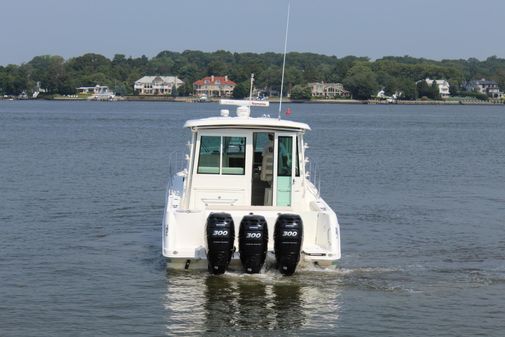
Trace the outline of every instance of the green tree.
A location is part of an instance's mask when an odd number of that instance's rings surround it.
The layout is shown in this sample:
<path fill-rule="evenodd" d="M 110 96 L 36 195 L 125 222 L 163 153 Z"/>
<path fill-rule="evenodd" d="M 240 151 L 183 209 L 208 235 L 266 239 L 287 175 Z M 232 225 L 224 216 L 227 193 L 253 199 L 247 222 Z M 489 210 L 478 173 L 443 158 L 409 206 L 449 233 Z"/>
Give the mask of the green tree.
<path fill-rule="evenodd" d="M 296 100 L 307 100 L 311 99 L 311 91 L 310 87 L 303 85 L 295 85 L 291 90 L 290 94 L 290 98 Z"/>
<path fill-rule="evenodd" d="M 369 61 L 368 58 L 361 58 L 353 56 L 347 56 L 345 57 L 334 61 L 334 65 L 332 71 L 336 77 L 340 79 L 344 79 L 347 75 L 350 69 L 358 62 L 365 62 L 365 63 Z"/>
<path fill-rule="evenodd" d="M 224 62 L 223 62 L 219 60 L 213 60 L 208 66 L 207 74 L 210 76 L 211 75 L 222 76 L 228 74 L 227 67 Z"/>
<path fill-rule="evenodd" d="M 283 55 L 279 53 L 233 53 L 221 50 L 216 52 L 188 51 L 181 52 L 163 51 L 151 59 L 143 55 L 139 57 L 127 57 L 122 54 L 116 54 L 111 61 L 103 55 L 91 53 L 65 60 L 61 56 L 49 55 L 36 56 L 26 64 L 4 66 L 0 68 L 0 88 L 4 94 L 15 95 L 25 90 L 29 93 L 37 81 L 51 93 L 73 93 L 78 86 L 101 84 L 109 86 L 127 94 L 133 94 L 133 83 L 144 75 L 177 75 L 186 82 L 184 88 L 178 88 L 178 95 L 188 95 L 193 91 L 192 83 L 208 74 L 227 75 L 237 83 L 249 81 L 251 72 L 255 74 L 257 88 L 268 91 L 272 95 L 280 92 L 281 74 Z M 355 98 L 365 99 L 375 94 L 379 88 L 383 87 L 389 96 L 400 90 L 406 99 L 415 97 L 418 89 L 415 82 L 425 78 L 442 78 L 448 80 L 451 85 L 451 95 L 457 95 L 461 84 L 471 80 L 484 78 L 496 81 L 501 89 L 505 91 L 505 59 L 492 56 L 483 61 L 475 59 L 459 59 L 438 61 L 408 56 L 389 56 L 373 61 L 363 57 L 348 56 L 341 58 L 311 53 L 289 52 L 287 56 L 284 93 L 299 85 L 314 81 L 342 82 Z M 420 85 L 419 95 L 437 99 L 434 89 Z"/>
<path fill-rule="evenodd" d="M 386 95 L 390 96 L 392 95 L 399 90 L 399 86 L 398 79 L 384 71 L 380 70 L 381 71 L 376 72 L 375 71 L 378 84 L 384 89 Z"/>
<path fill-rule="evenodd" d="M 67 79 L 68 81 L 65 68 L 65 62 L 63 58 L 59 56 L 43 55 L 45 56 L 38 56 L 33 58 L 28 64 L 31 68 L 31 78 L 36 82 L 40 82 L 41 88 L 46 89 L 51 94 L 58 93 L 64 90 Z"/>
<path fill-rule="evenodd" d="M 193 82 L 189 80 L 184 80 L 184 84 L 179 87 L 178 90 L 178 95 L 181 96 L 191 96 L 193 93 Z"/>
<path fill-rule="evenodd" d="M 242 83 L 238 83 L 235 87 L 232 94 L 233 98 L 240 99 L 249 96 L 250 85 L 244 82 L 240 82 Z"/>
<path fill-rule="evenodd" d="M 423 97 L 428 98 L 434 100 L 440 100 L 441 98 L 438 85 L 437 84 L 435 80 L 434 79 L 431 85 L 428 84 L 426 80 L 422 80 L 417 83 L 417 88 L 418 94 L 421 99 Z"/>
<path fill-rule="evenodd" d="M 4 90 L 6 94 L 11 95 L 19 95 L 24 91 L 28 91 L 33 87 L 35 83 L 30 79 L 31 70 L 31 66 L 25 64 L 20 66 L 12 65 L 8 65 L 5 69 L 7 73 L 5 86 Z"/>
<path fill-rule="evenodd" d="M 343 82 L 344 87 L 351 92 L 353 98 L 358 99 L 368 99 L 378 91 L 379 85 L 376 80 L 376 76 L 371 69 L 368 63 L 362 62 L 358 62 L 351 68 L 350 68 Z"/>
<path fill-rule="evenodd" d="M 459 81 L 457 80 L 451 80 L 449 81 L 448 81 L 450 86 L 449 87 L 450 95 L 453 96 L 459 96 L 461 91 L 461 86 Z"/>
<path fill-rule="evenodd" d="M 171 75 L 173 71 L 174 73 L 175 68 L 175 66 L 174 68 L 175 63 L 171 57 L 167 56 L 157 56 L 157 57 L 149 61 L 149 63 L 147 69 L 147 73 L 151 75 Z"/>
<path fill-rule="evenodd" d="M 264 88 L 266 90 L 270 92 L 273 90 L 280 91 L 281 76 L 282 72 L 281 67 L 273 65 L 269 65 L 271 66 L 266 67 L 263 71 L 257 74 L 255 83 L 256 87 Z"/>
<path fill-rule="evenodd" d="M 398 80 L 398 91 L 401 92 L 401 96 L 399 98 L 403 100 L 414 100 L 418 97 L 417 94 L 417 90 L 416 83 L 413 81 L 409 79 L 404 79 L 402 78 Z"/>
<path fill-rule="evenodd" d="M 97 73 L 95 72 L 107 73 L 110 71 L 111 61 L 105 57 L 99 54 L 89 53 L 82 56 L 71 59 L 68 62 L 68 66 L 73 72 L 82 73 Z"/>
<path fill-rule="evenodd" d="M 295 85 L 303 83 L 303 72 L 293 66 L 289 66 L 291 67 L 286 67 L 285 72 L 284 81 L 283 96 L 285 96 L 287 92 L 290 92 L 293 87 Z M 276 89 L 280 91 L 280 87 L 281 77 L 279 77 L 278 82 L 279 80 L 279 84 Z"/>

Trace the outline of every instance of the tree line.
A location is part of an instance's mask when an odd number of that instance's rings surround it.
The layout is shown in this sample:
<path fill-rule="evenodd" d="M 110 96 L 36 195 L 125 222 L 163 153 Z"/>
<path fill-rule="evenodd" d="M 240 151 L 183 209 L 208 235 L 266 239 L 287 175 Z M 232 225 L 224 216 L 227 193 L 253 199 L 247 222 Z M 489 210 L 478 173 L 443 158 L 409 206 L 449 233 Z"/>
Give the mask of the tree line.
<path fill-rule="evenodd" d="M 187 96 L 192 94 L 194 81 L 210 75 L 227 76 L 238 84 L 240 91 L 248 92 L 249 81 L 251 73 L 255 73 L 255 87 L 271 92 L 280 92 L 283 55 L 278 53 L 235 53 L 227 51 L 204 52 L 187 50 L 182 52 L 163 51 L 151 58 L 145 56 L 137 57 L 127 57 L 122 54 L 117 54 L 111 59 L 99 54 L 89 53 L 66 60 L 60 56 L 49 55 L 37 56 L 28 62 L 20 65 L 12 65 L 0 66 L 0 95 L 18 95 L 24 91 L 28 93 L 34 90 L 36 83 L 40 81 L 40 87 L 47 90 L 46 95 L 66 94 L 75 94 L 78 87 L 83 86 L 106 85 L 120 95 L 132 95 L 134 82 L 146 75 L 176 75 L 186 83 L 176 91 L 178 95 Z M 407 56 L 397 57 L 389 56 L 374 60 L 364 57 L 348 56 L 340 58 L 312 53 L 289 52 L 287 57 L 284 92 L 306 90 L 305 85 L 311 82 L 341 82 L 355 99 L 368 99 L 383 89 L 386 95 L 391 95 L 396 92 L 403 92 L 402 98 L 410 100 L 419 98 L 434 91 L 419 87 L 415 82 L 427 78 L 448 80 L 453 96 L 472 94 L 464 92 L 463 85 L 467 81 L 484 78 L 496 81 L 501 89 L 505 89 L 505 59 L 493 56 L 481 61 L 476 58 L 452 60 L 433 60 Z"/>

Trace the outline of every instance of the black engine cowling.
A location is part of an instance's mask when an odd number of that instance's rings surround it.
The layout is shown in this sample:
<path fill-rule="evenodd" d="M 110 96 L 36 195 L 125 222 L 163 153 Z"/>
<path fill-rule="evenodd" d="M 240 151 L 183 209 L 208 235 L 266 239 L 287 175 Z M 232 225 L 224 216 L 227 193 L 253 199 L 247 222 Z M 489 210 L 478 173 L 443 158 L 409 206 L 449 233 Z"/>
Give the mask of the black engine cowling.
<path fill-rule="evenodd" d="M 268 240 L 268 230 L 266 221 L 264 217 L 259 215 L 247 215 L 242 218 L 239 230 L 239 248 L 241 263 L 246 273 L 259 273 L 266 259 Z"/>
<path fill-rule="evenodd" d="M 206 227 L 207 241 L 207 249 L 208 269 L 211 274 L 223 274 L 226 270 L 231 260 L 234 250 L 234 242 L 235 232 L 233 219 L 229 213 L 212 213 L 208 215 Z"/>
<path fill-rule="evenodd" d="M 292 275 L 295 271 L 300 258 L 300 254 L 303 237 L 303 223 L 301 217 L 295 214 L 282 214 L 278 216 L 275 226 L 274 237 L 274 250 L 278 268 L 281 273 L 285 275 Z"/>

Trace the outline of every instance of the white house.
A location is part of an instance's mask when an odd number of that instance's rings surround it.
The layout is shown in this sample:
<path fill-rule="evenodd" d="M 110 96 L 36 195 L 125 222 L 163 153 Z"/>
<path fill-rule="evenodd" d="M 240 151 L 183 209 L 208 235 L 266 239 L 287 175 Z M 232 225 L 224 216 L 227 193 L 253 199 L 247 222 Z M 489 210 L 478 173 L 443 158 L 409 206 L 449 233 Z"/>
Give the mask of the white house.
<path fill-rule="evenodd" d="M 333 83 L 316 82 L 312 83 L 308 83 L 308 85 L 311 89 L 311 93 L 313 97 L 335 98 L 336 97 L 350 97 L 350 92 L 344 89 L 343 85 L 340 83 Z"/>
<path fill-rule="evenodd" d="M 492 80 L 480 79 L 482 80 L 473 80 L 465 84 L 465 89 L 468 91 L 478 92 L 486 95 L 492 98 L 500 98 L 503 96 L 503 92 L 501 92 L 496 82 Z"/>
<path fill-rule="evenodd" d="M 427 78 L 425 80 L 428 86 L 432 86 L 433 82 L 435 81 L 439 89 L 439 92 L 442 99 L 448 98 L 450 95 L 450 86 L 447 80 L 434 80 Z"/>
<path fill-rule="evenodd" d="M 171 95 L 174 84 L 177 89 L 185 83 L 181 80 L 176 77 L 178 76 L 145 76 L 135 82 L 134 86 L 134 90 L 136 94 L 143 95 Z"/>

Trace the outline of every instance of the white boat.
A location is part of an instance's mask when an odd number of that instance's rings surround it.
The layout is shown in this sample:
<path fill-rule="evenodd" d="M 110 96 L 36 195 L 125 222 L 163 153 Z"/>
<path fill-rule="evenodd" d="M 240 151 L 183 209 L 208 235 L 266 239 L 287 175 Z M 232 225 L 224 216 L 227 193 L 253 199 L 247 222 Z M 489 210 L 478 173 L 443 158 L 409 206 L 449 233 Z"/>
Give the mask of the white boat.
<path fill-rule="evenodd" d="M 110 90 L 108 86 L 103 86 L 97 85 L 94 87 L 83 87 L 77 88 L 78 92 L 85 93 L 89 93 L 87 92 L 93 93 L 86 99 L 90 100 L 99 101 L 114 101 L 118 100 L 114 92 Z"/>
<path fill-rule="evenodd" d="M 191 131 L 191 140 L 188 144 L 188 152 L 184 157 L 184 167 L 173 175 L 169 182 L 162 228 L 162 253 L 169 269 L 207 269 L 214 274 L 220 274 L 229 269 L 251 273 L 261 272 L 267 268 L 278 268 L 281 273 L 287 275 L 294 273 L 297 267 L 314 266 L 325 268 L 335 267 L 341 256 L 340 245 L 340 231 L 336 214 L 322 198 L 307 169 L 306 145 L 303 136 L 310 128 L 307 124 L 278 118 L 262 117 L 255 118 L 250 116 L 250 106 L 269 106 L 267 101 L 242 101 L 222 100 L 221 104 L 238 105 L 236 117 L 229 116 L 229 110 L 221 110 L 220 116 L 186 121 L 184 126 Z"/>

